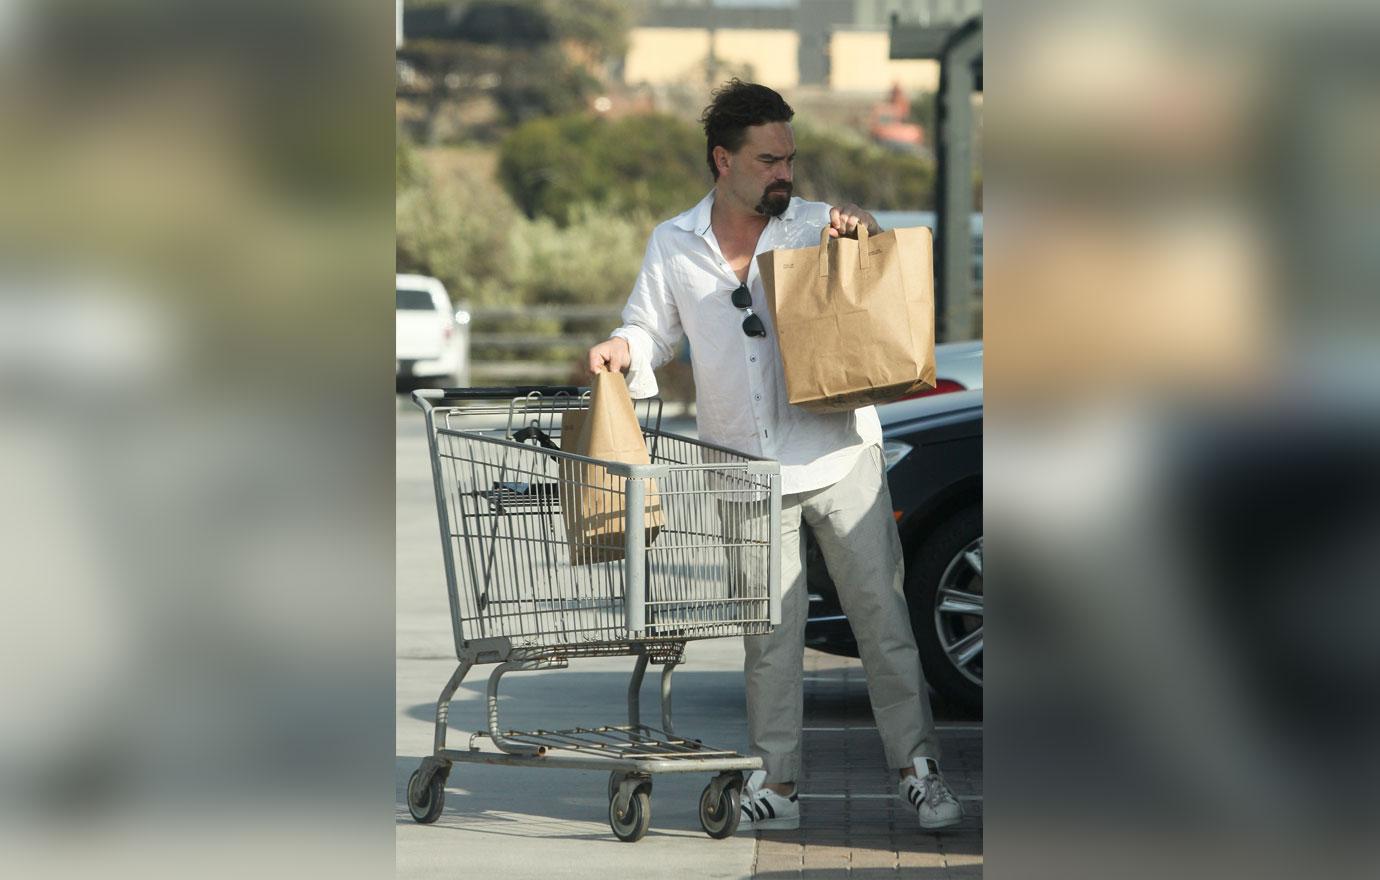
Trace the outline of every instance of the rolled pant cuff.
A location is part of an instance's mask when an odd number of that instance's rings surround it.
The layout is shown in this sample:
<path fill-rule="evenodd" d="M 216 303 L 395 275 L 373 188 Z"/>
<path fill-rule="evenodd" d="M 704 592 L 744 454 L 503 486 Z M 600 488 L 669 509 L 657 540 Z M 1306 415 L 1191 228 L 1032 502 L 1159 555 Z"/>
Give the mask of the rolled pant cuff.
<path fill-rule="evenodd" d="M 798 756 L 775 757 L 773 756 L 761 755 L 763 762 L 763 768 L 767 774 L 766 782 L 774 784 L 796 783 L 800 775 L 800 762 Z"/>
<path fill-rule="evenodd" d="M 913 761 L 918 758 L 930 758 L 938 762 L 942 761 L 942 756 L 937 737 L 931 737 L 923 741 L 918 747 L 906 752 L 893 753 L 888 748 L 887 753 L 888 764 L 898 770 L 909 768 L 913 766 Z"/>

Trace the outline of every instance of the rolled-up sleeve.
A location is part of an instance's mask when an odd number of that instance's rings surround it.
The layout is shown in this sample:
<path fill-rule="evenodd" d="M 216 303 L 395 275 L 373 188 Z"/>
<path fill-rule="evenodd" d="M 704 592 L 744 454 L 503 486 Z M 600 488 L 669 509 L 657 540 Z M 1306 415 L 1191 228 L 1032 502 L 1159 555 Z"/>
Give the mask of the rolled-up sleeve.
<path fill-rule="evenodd" d="M 628 341 L 631 357 L 627 380 L 630 396 L 637 399 L 655 396 L 659 390 L 654 370 L 672 359 L 683 332 L 673 296 L 666 282 L 664 254 L 657 239 L 664 232 L 658 229 L 650 238 L 642 266 L 621 317 L 623 324 L 610 335 Z"/>

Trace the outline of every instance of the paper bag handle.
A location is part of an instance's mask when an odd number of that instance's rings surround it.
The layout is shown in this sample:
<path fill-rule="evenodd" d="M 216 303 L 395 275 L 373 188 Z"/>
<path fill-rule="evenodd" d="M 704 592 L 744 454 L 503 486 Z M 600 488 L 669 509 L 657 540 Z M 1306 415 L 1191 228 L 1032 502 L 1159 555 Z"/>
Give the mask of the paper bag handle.
<path fill-rule="evenodd" d="M 832 226 L 826 225 L 821 231 L 819 251 L 819 277 L 828 277 L 828 245 L 830 241 L 829 232 Z M 861 268 L 867 270 L 870 266 L 870 258 L 867 246 L 869 232 L 864 224 L 859 223 L 856 228 L 857 237 L 859 248 L 859 259 Z"/>

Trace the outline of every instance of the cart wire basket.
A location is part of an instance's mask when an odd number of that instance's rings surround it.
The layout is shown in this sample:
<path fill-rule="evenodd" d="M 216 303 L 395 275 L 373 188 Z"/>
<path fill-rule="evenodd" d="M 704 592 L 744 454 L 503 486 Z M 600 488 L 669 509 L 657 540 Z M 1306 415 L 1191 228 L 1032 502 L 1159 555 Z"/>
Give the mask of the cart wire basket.
<path fill-rule="evenodd" d="M 653 397 L 635 404 L 651 464 L 624 464 L 563 451 L 562 430 L 589 409 L 589 389 L 569 386 L 416 390 L 411 396 L 425 416 L 458 667 L 437 699 L 433 751 L 412 775 L 407 788 L 408 810 L 418 823 L 434 823 L 443 810 L 445 787 L 453 763 L 477 763 L 609 771 L 609 824 L 618 839 L 636 842 L 648 830 L 653 773 L 714 772 L 699 801 L 699 817 L 706 834 L 721 839 L 737 831 L 744 772 L 761 768 L 761 760 L 676 735 L 671 718 L 671 676 L 688 640 L 767 633 L 780 622 L 780 465 L 661 430 L 661 402 Z M 557 730 L 501 731 L 498 716 L 498 685 L 505 672 L 566 668 L 571 658 L 624 655 L 636 658 L 628 688 L 627 724 Z M 449 703 L 471 668 L 494 663 L 486 691 L 487 728 L 472 734 L 466 750 L 446 747 Z M 662 666 L 660 726 L 642 723 L 638 694 L 649 663 Z"/>

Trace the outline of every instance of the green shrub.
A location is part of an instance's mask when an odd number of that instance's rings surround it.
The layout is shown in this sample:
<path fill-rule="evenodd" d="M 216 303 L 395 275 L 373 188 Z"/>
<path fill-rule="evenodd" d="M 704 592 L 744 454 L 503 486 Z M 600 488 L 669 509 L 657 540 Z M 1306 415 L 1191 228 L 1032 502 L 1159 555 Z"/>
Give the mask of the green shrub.
<path fill-rule="evenodd" d="M 682 211 L 700 198 L 711 185 L 702 159 L 703 139 L 692 125 L 665 115 L 641 115 L 612 120 L 573 115 L 529 121 L 513 131 L 500 147 L 499 178 L 517 206 L 531 218 L 546 217 L 563 226 L 570 223 L 576 206 L 586 204 L 622 211 L 645 212 L 660 219 Z"/>
<path fill-rule="evenodd" d="M 643 114 L 610 121 L 577 115 L 533 120 L 517 128 L 502 144 L 499 177 L 514 202 L 529 218 L 547 217 L 562 225 L 570 222 L 573 205 L 590 204 L 628 211 L 643 211 L 662 220 L 691 206 L 713 185 L 704 164 L 704 137 L 696 127 L 675 117 Z M 834 203 L 852 201 L 872 210 L 915 210 L 933 207 L 934 164 L 928 160 L 797 125 L 794 129 L 799 156 L 795 168 L 796 192 L 806 198 Z"/>
<path fill-rule="evenodd" d="M 475 176 L 448 175 L 438 180 L 418 169 L 414 184 L 401 187 L 396 194 L 396 270 L 435 276 L 445 284 L 454 299 L 480 306 L 509 302 L 512 271 L 510 245 L 514 224 L 524 220 L 495 184 Z"/>
<path fill-rule="evenodd" d="M 699 201 L 714 184 L 704 161 L 704 136 L 698 128 L 673 117 L 658 114 L 628 116 L 611 123 L 596 146 L 613 177 L 612 204 L 628 211 L 646 211 L 659 220 L 679 213 Z"/>
<path fill-rule="evenodd" d="M 848 141 L 803 125 L 795 125 L 794 130 L 798 155 L 794 175 L 796 192 L 809 199 L 831 203 L 854 202 L 869 210 L 922 210 L 933 207 L 934 164 L 918 156 L 891 151 L 868 143 Z"/>
<path fill-rule="evenodd" d="M 545 216 L 565 223 L 569 207 L 578 201 L 601 202 L 605 200 L 604 188 L 607 182 L 598 170 L 595 156 L 587 146 L 593 137 L 592 130 L 599 122 L 584 116 L 533 119 L 515 129 L 501 144 L 498 179 L 515 204 L 530 218 Z"/>
<path fill-rule="evenodd" d="M 569 205 L 568 222 L 561 224 L 546 216 L 529 221 L 493 182 L 457 163 L 448 174 L 430 175 L 401 140 L 399 146 L 414 157 L 408 160 L 411 173 L 400 176 L 396 204 L 396 246 L 398 271 L 432 275 L 442 280 L 455 298 L 475 305 L 552 304 L 616 304 L 624 301 L 636 276 L 655 219 L 646 211 L 585 203 Z"/>
<path fill-rule="evenodd" d="M 545 217 L 534 220 L 523 220 L 515 226 L 510 241 L 512 280 L 514 287 L 522 291 L 526 302 L 549 304 L 621 304 L 626 300 L 641 265 L 647 239 L 654 224 L 647 214 L 640 212 L 629 214 L 604 206 L 584 204 L 572 206 L 570 221 L 562 226 Z"/>
<path fill-rule="evenodd" d="M 399 125 L 395 138 L 395 194 L 419 184 L 423 178 L 414 146 L 408 139 L 404 131 Z"/>

